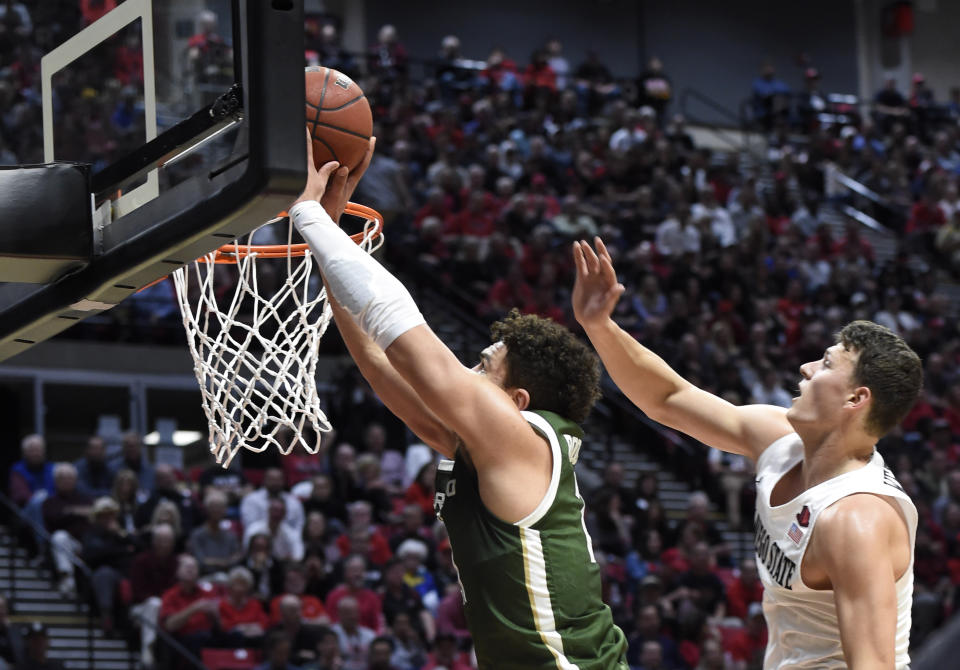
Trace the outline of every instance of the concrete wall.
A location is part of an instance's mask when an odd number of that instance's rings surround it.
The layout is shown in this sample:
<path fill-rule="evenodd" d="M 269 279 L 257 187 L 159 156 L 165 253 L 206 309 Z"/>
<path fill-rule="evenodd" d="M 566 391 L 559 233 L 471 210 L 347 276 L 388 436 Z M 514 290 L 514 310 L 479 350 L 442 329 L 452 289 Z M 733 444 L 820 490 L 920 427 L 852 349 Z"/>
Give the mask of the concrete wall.
<path fill-rule="evenodd" d="M 697 89 L 732 110 L 738 110 L 741 101 L 750 95 L 751 85 L 763 60 L 773 61 L 779 77 L 792 87 L 801 88 L 803 81 L 798 56 L 804 52 L 821 72 L 823 89 L 829 92 L 857 92 L 856 46 L 853 5 L 847 0 L 807 0 L 803 2 L 770 2 L 766 0 L 738 0 L 734 2 L 718 2 L 707 0 L 649 0 L 644 3 L 644 39 L 648 54 L 661 57 L 678 90 L 688 86 Z M 689 112 L 705 120 L 715 119 L 707 107 L 691 104 Z"/>
<path fill-rule="evenodd" d="M 625 0 L 569 0 L 565 1 L 537 0 L 489 0 L 483 3 L 469 2 L 439 2 L 427 0 L 366 0 L 367 45 L 374 43 L 378 28 L 388 22 L 397 27 L 401 41 L 415 58 L 435 57 L 445 34 L 455 34 L 461 39 L 461 51 L 465 58 L 484 60 L 493 46 L 500 45 L 520 65 L 526 65 L 533 50 L 552 35 L 564 43 L 566 56 L 574 68 L 580 63 L 590 49 L 596 50 L 615 76 L 636 74 L 641 53 L 639 18 L 641 3 Z"/>
<path fill-rule="evenodd" d="M 960 3 L 955 0 L 928 0 L 916 3 L 914 12 L 915 30 L 910 40 L 911 63 L 913 70 L 924 74 L 938 101 L 946 100 L 950 88 L 960 86 L 960 23 Z"/>
<path fill-rule="evenodd" d="M 568 0 L 560 3 L 543 0 L 491 0 L 481 6 L 476 3 L 444 3 L 416 0 L 400 3 L 390 0 L 366 0 L 367 39 L 372 42 L 379 26 L 390 21 L 398 28 L 401 39 L 414 56 L 429 58 L 435 55 L 444 34 L 458 34 L 466 57 L 484 58 L 494 44 L 502 44 L 518 63 L 526 63 L 533 48 L 552 34 L 562 39 L 568 59 L 575 68 L 589 49 L 595 49 L 616 76 L 637 75 L 649 55 L 659 55 L 678 92 L 686 86 L 698 89 L 734 111 L 749 93 L 751 84 L 762 60 L 769 57 L 789 84 L 799 86 L 802 82 L 797 56 L 805 51 L 822 71 L 824 87 L 832 91 L 855 92 L 857 84 L 856 47 L 853 4 L 848 0 L 807 0 L 801 3 L 752 0 L 719 3 L 714 0 L 649 0 L 645 2 Z M 721 117 L 699 106 L 696 114 L 706 120 L 723 121 Z"/>

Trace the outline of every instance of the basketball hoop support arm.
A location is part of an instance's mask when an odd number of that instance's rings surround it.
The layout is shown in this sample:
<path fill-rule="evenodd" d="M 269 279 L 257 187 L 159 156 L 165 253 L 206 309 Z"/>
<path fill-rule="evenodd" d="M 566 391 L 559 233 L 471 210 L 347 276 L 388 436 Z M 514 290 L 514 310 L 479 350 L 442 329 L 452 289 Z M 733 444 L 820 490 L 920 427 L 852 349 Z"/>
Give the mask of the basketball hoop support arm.
<path fill-rule="evenodd" d="M 174 126 L 143 146 L 141 150 L 109 165 L 92 177 L 92 189 L 98 205 L 113 196 L 116 191 L 138 180 L 151 170 L 168 165 L 184 157 L 243 120 L 243 91 L 241 83 L 236 83 L 215 101 Z"/>

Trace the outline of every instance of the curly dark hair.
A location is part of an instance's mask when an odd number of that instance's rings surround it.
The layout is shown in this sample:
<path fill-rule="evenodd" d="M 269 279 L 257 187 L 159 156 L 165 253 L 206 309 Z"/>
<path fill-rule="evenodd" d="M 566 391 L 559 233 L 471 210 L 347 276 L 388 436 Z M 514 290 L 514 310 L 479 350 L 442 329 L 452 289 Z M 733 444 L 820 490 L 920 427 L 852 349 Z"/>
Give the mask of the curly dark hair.
<path fill-rule="evenodd" d="M 503 341 L 507 349 L 506 358 L 507 372 L 504 384 L 508 388 L 522 388 L 528 391 L 530 398 L 530 409 L 551 411 L 578 423 L 584 421 L 600 395 L 599 384 L 600 370 L 598 357 L 566 328 L 550 320 L 534 315 L 522 315 L 514 308 L 508 315 L 491 326 L 493 341 Z"/>
<path fill-rule="evenodd" d="M 873 435 L 881 437 L 887 433 L 905 417 L 917 400 L 923 384 L 923 370 L 919 357 L 900 336 L 884 326 L 865 320 L 857 320 L 846 325 L 836 336 L 836 340 L 847 350 L 858 354 L 853 374 L 854 383 L 869 388 L 873 397 L 872 405 L 866 418 L 865 428 Z"/>

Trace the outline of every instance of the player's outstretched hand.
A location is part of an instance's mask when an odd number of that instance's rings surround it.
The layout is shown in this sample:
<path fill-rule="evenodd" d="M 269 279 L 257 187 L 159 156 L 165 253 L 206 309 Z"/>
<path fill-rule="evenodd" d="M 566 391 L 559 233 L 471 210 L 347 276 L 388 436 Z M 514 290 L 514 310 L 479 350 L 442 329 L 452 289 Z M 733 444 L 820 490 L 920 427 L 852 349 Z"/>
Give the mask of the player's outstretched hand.
<path fill-rule="evenodd" d="M 357 185 L 371 162 L 374 153 L 376 138 L 371 136 L 364 158 L 354 170 L 350 171 L 345 167 L 340 167 L 332 174 L 332 181 L 328 184 L 325 192 L 320 202 L 334 221 L 338 222 Z M 312 142 L 308 142 L 308 146 L 312 146 Z"/>
<path fill-rule="evenodd" d="M 572 303 L 576 319 L 585 329 L 602 324 L 610 317 L 617 302 L 625 287 L 617 281 L 616 274 L 608 251 L 599 237 L 595 237 L 596 253 L 587 241 L 578 241 L 573 243 L 573 258 L 576 269 L 576 278 L 572 296 Z"/>
<path fill-rule="evenodd" d="M 309 200 L 319 201 L 334 221 L 338 222 L 350 198 L 372 159 L 376 138 L 371 137 L 366 154 L 360 165 L 351 172 L 346 166 L 342 166 L 336 161 L 325 162 L 318 170 L 314 164 L 311 138 L 308 130 L 306 136 L 307 158 L 307 181 L 303 193 L 293 204 Z"/>
<path fill-rule="evenodd" d="M 332 174 L 340 168 L 340 164 L 335 161 L 324 163 L 318 170 L 313 163 L 312 141 L 308 130 L 306 130 L 307 164 L 307 180 L 303 192 L 293 204 L 311 200 L 319 201 L 323 198 Z"/>

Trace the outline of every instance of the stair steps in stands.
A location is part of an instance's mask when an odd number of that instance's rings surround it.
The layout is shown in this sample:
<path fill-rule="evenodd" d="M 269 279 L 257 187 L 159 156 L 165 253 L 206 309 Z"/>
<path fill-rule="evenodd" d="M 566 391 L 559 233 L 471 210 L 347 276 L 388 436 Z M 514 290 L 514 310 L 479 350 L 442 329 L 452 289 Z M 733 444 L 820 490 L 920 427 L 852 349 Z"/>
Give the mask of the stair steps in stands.
<path fill-rule="evenodd" d="M 138 657 L 129 650 L 124 640 L 107 638 L 99 628 L 99 620 L 95 618 L 91 629 L 88 615 L 89 607 L 75 598 L 65 597 L 57 590 L 57 580 L 48 567 L 31 558 L 26 549 L 16 546 L 8 528 L 0 526 L 0 591 L 7 597 L 11 623 L 18 626 L 40 621 L 47 626 L 49 639 L 48 657 L 62 661 L 67 670 L 139 670 Z"/>

